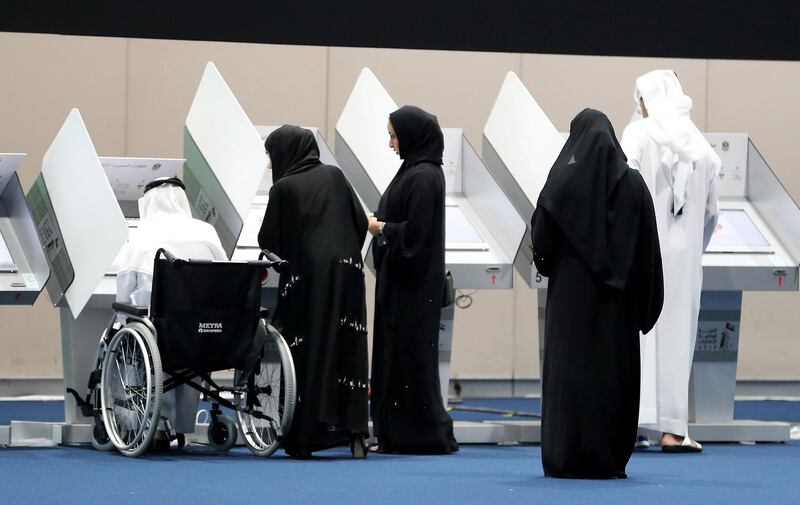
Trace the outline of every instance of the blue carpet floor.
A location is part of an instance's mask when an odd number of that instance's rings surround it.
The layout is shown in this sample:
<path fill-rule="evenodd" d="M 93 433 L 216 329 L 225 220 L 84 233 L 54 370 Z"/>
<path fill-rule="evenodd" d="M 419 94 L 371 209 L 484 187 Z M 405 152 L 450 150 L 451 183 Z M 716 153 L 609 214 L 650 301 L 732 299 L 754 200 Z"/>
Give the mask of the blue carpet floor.
<path fill-rule="evenodd" d="M 541 454 L 539 446 L 463 446 L 458 454 L 435 457 L 371 455 L 367 461 L 352 461 L 346 448 L 327 451 L 310 461 L 294 461 L 281 454 L 265 459 L 253 457 L 246 449 L 236 449 L 226 454 L 216 453 L 205 447 L 193 446 L 181 451 L 129 459 L 115 453 L 101 453 L 88 448 L 0 448 L 0 504 L 148 504 L 265 503 L 279 505 L 300 503 L 361 504 L 504 504 L 696 504 L 779 504 L 800 505 L 800 441 L 781 444 L 708 444 L 701 455 L 662 455 L 656 448 L 634 453 L 627 470 L 630 478 L 623 481 L 569 481 L 543 478 L 540 460 Z M 0 425 L 14 419 L 56 421 L 64 418 L 62 401 L 0 401 Z M 736 402 L 737 418 L 800 421 L 800 402 Z M 539 411 L 538 399 L 483 399 L 465 401 L 464 405 L 524 411 Z M 494 414 L 452 411 L 454 419 L 476 420 L 504 417 Z"/>
<path fill-rule="evenodd" d="M 450 405 L 456 408 L 450 412 L 454 420 L 473 421 L 479 422 L 485 420 L 514 419 L 506 415 L 481 412 L 469 412 L 458 410 L 458 406 L 475 407 L 482 407 L 512 411 L 535 413 L 540 412 L 540 400 L 536 398 L 490 398 L 488 399 L 469 399 L 459 404 Z M 754 400 L 736 401 L 734 415 L 735 419 L 747 419 L 767 421 L 782 421 L 796 423 L 800 423 L 800 401 Z M 47 421 L 63 421 L 63 401 L 0 401 L 0 425 L 7 425 L 12 420 Z"/>
<path fill-rule="evenodd" d="M 0 502 L 8 504 L 193 504 L 229 503 L 286 504 L 450 504 L 621 504 L 778 504 L 797 505 L 800 501 L 800 443 L 736 445 L 709 445 L 701 455 L 664 455 L 654 451 L 636 452 L 628 466 L 629 479 L 620 481 L 571 481 L 543 478 L 539 446 L 467 446 L 455 455 L 429 457 L 372 455 L 365 461 L 353 461 L 346 450 L 332 450 L 311 461 L 295 461 L 279 455 L 264 459 L 254 457 L 243 448 L 222 455 L 197 447 L 166 455 L 150 455 L 133 460 L 114 453 L 101 453 L 88 448 L 0 449 Z"/>

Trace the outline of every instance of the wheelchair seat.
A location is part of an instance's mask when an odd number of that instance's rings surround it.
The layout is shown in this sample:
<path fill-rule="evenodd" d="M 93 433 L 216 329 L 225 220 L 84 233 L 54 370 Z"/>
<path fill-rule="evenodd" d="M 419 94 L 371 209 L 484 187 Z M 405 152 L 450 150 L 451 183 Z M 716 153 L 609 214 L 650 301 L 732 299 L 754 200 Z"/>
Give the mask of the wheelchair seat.
<path fill-rule="evenodd" d="M 177 259 L 172 261 L 162 258 L 155 261 L 150 310 L 150 317 L 158 336 L 158 345 L 164 369 L 171 371 L 190 369 L 201 372 L 229 369 L 245 369 L 254 361 L 264 342 L 257 342 L 256 329 L 261 308 L 261 277 L 264 267 L 256 263 L 240 262 L 188 261 Z"/>

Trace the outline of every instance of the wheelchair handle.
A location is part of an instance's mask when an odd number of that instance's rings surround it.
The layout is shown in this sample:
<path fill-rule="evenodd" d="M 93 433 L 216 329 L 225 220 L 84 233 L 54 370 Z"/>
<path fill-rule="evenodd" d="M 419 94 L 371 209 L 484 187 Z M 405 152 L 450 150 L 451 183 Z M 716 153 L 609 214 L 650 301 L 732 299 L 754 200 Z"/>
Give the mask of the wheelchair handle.
<path fill-rule="evenodd" d="M 156 259 L 157 259 L 162 255 L 171 263 L 175 262 L 178 258 L 177 258 L 165 248 L 159 248 L 156 253 Z"/>
<path fill-rule="evenodd" d="M 288 263 L 288 261 L 282 259 L 278 256 L 270 251 L 263 248 L 259 254 L 258 259 L 259 263 L 264 263 L 267 268 L 271 267 L 279 271 L 279 269 Z M 267 261 L 262 261 L 265 257 Z"/>
<path fill-rule="evenodd" d="M 275 254 L 265 249 L 260 252 L 258 261 L 248 261 L 248 264 L 262 266 L 265 268 L 273 268 L 278 271 L 289 262 L 282 259 Z M 203 264 L 212 264 L 213 260 L 186 260 L 175 256 L 164 248 L 159 248 L 156 253 L 156 260 L 162 256 L 173 266 L 178 267 L 182 265 L 190 263 Z"/>

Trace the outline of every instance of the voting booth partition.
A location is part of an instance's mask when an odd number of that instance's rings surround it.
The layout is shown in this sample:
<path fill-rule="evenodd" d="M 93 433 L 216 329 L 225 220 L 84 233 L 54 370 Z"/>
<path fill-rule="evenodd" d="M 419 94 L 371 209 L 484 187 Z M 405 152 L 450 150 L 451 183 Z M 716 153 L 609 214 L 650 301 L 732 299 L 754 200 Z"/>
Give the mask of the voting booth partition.
<path fill-rule="evenodd" d="M 719 196 L 720 220 L 703 259 L 703 290 L 689 396 L 690 436 L 701 441 L 784 441 L 789 439 L 790 427 L 788 423 L 734 420 L 733 416 L 742 298 L 742 291 L 797 291 L 800 260 L 800 210 L 746 134 L 710 134 L 705 135 L 723 162 L 717 185 Z M 551 167 L 564 144 L 564 136 L 560 134 L 531 94 L 516 75 L 510 71 L 504 81 L 483 133 L 483 158 L 527 225 L 525 236 L 516 255 L 515 266 L 531 288 L 538 289 L 538 305 L 540 360 L 544 357 L 544 326 L 547 280 L 538 273 L 533 263 L 530 222 L 538 197 Z M 508 422 L 522 426 L 524 440 L 539 442 L 539 421 Z"/>
<path fill-rule="evenodd" d="M 64 376 L 64 387 L 85 390 L 91 368 L 90 362 L 96 351 L 102 330 L 111 317 L 110 300 L 104 310 L 96 309 L 91 298 L 128 236 L 128 228 L 79 111 L 73 108 L 43 158 L 41 175 L 37 178 L 26 197 L 51 273 L 47 286 L 49 297 L 59 309 Z M 40 423 L 24 421 L 12 421 L 10 435 L 12 445 L 49 445 L 89 440 L 89 424 L 79 424 L 81 418 L 73 398 L 65 396 L 65 423 Z"/>
<path fill-rule="evenodd" d="M 267 157 L 259 134 L 214 64 L 210 61 L 206 67 L 187 117 L 184 130 L 184 155 L 186 159 L 184 170 L 184 182 L 194 217 L 210 223 L 216 230 L 228 257 L 232 257 L 245 221 L 249 214 L 267 163 Z"/>
<path fill-rule="evenodd" d="M 37 299 L 49 277 L 50 271 L 46 257 L 37 233 L 36 223 L 26 199 L 16 170 L 26 155 L 17 153 L 0 153 L 0 305 L 32 305 Z M 37 214 L 41 220 L 43 208 L 36 208 Z"/>
<path fill-rule="evenodd" d="M 456 289 L 511 289 L 513 279 L 513 259 L 525 229 L 523 222 L 460 128 L 443 128 L 444 142 L 443 169 L 446 183 L 445 220 L 445 262 L 453 277 Z M 344 172 L 368 209 L 374 212 L 383 193 L 402 163 L 388 146 L 387 124 L 390 113 L 399 108 L 374 74 L 366 67 L 360 74 L 336 126 L 335 152 Z M 439 369 L 443 400 L 447 401 L 455 308 L 452 304 L 442 310 L 439 344 Z M 456 437 L 461 443 L 506 441 L 505 432 L 494 425 L 477 423 L 456 423 Z M 366 264 L 372 269 L 372 261 L 368 259 Z"/>
<path fill-rule="evenodd" d="M 534 288 L 546 288 L 546 280 L 540 276 L 533 266 L 533 253 L 531 245 L 531 220 L 539 194 L 544 186 L 550 169 L 564 145 L 564 139 L 515 73 L 509 71 L 504 80 L 483 132 L 483 158 L 487 166 L 507 195 L 525 224 L 525 235 L 515 255 L 514 265 L 528 285 Z M 544 333 L 540 322 L 540 336 Z"/>

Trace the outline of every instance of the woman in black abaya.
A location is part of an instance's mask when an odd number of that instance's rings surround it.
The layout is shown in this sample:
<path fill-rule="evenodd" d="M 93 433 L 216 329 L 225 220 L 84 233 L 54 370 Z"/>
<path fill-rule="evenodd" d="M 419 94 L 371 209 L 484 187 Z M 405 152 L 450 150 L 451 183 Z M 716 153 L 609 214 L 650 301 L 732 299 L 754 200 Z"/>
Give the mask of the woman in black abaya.
<path fill-rule="evenodd" d="M 320 162 L 318 147 L 312 131 L 286 124 L 267 136 L 265 147 L 271 159 L 273 184 L 258 240 L 261 248 L 270 250 L 290 263 L 280 276 L 278 300 L 273 320 L 290 346 L 295 364 L 298 386 L 297 403 L 292 425 L 283 446 L 290 456 L 309 457 L 311 452 L 351 442 L 354 457 L 365 457 L 365 439 L 368 435 L 368 369 L 365 291 L 361 249 L 367 230 L 367 218 L 351 187 L 339 169 Z"/>
<path fill-rule="evenodd" d="M 442 168 L 443 136 L 436 117 L 416 107 L 404 106 L 391 114 L 389 120 L 390 145 L 404 161 L 381 198 L 376 215 L 370 218 L 369 229 L 377 238 L 372 242 L 376 274 L 376 293 L 373 350 L 371 412 L 379 448 L 382 452 L 428 454 L 443 454 L 458 451 L 458 446 L 453 435 L 453 423 L 443 406 L 438 371 L 438 347 L 440 315 L 445 284 L 444 245 L 444 207 L 445 183 Z"/>
<path fill-rule="evenodd" d="M 663 301 L 663 282 L 660 252 L 652 199 L 638 171 L 629 168 L 607 116 L 595 110 L 585 108 L 571 123 L 570 136 L 550 172 L 532 219 L 532 240 L 535 264 L 540 273 L 548 277 L 542 400 L 542 463 L 546 476 L 570 478 L 626 478 L 625 468 L 632 452 L 637 434 L 640 375 L 639 332 L 647 332 L 657 320 Z"/>

